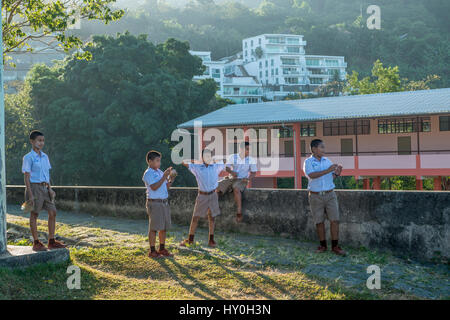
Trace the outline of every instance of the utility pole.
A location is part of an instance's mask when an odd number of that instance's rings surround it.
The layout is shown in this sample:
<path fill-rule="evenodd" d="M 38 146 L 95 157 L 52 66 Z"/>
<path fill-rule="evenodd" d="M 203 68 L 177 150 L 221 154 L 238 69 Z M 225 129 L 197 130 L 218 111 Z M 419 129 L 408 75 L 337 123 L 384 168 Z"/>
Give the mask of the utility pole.
<path fill-rule="evenodd" d="M 4 100 L 3 75 L 3 39 L 2 28 L 0 28 L 0 47 L 2 54 L 2 59 L 0 59 L 0 253 L 6 252 L 7 247 L 6 230 L 6 190 L 5 167 L 5 123 Z M 0 27 L 2 24 L 2 18 L 0 13 Z M 0 0 L 0 4 L 2 5 L 2 1 Z"/>

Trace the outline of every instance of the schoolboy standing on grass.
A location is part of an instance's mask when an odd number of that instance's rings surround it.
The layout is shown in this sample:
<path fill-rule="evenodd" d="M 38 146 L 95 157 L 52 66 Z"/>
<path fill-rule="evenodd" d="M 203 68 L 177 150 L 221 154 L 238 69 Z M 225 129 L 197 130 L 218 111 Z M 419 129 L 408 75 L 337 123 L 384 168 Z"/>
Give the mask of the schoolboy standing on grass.
<path fill-rule="evenodd" d="M 45 143 L 45 139 L 43 133 L 35 130 L 30 133 L 29 139 L 33 149 L 23 157 L 22 170 L 26 187 L 25 194 L 26 201 L 30 203 L 31 208 L 30 219 L 30 228 L 33 239 L 33 251 L 45 251 L 47 248 L 38 238 L 37 223 L 37 219 L 40 211 L 46 210 L 48 213 L 48 249 L 52 249 L 65 248 L 65 244 L 59 241 L 55 240 L 56 210 L 54 202 L 55 193 L 50 186 L 50 172 L 51 166 L 48 156 L 42 150 Z"/>
<path fill-rule="evenodd" d="M 320 245 L 317 250 L 319 254 L 327 251 L 327 244 L 325 234 L 325 224 L 324 226 L 325 216 L 330 222 L 330 228 L 332 243 L 332 252 L 338 255 L 345 255 L 346 253 L 338 246 L 339 226 L 339 208 L 337 198 L 334 190 L 335 186 L 333 180 L 342 173 L 342 165 L 333 164 L 329 159 L 324 156 L 325 150 L 325 146 L 322 140 L 318 139 L 311 140 L 311 149 L 312 155 L 304 161 L 304 171 L 308 178 L 309 199 L 312 216 L 317 229 L 318 236 L 320 241 Z"/>
<path fill-rule="evenodd" d="M 196 178 L 198 186 L 198 193 L 195 204 L 193 215 L 190 226 L 189 235 L 188 239 L 183 240 L 179 245 L 184 246 L 194 243 L 194 235 L 200 218 L 208 217 L 209 223 L 209 241 L 208 245 L 215 248 L 216 244 L 214 240 L 215 217 L 220 214 L 220 210 L 218 200 L 218 195 L 216 191 L 218 186 L 219 174 L 225 170 L 225 164 L 221 163 L 213 163 L 212 154 L 211 150 L 205 148 L 202 152 L 202 164 L 198 164 L 190 163 L 183 162 L 183 165 L 187 167 Z"/>
<path fill-rule="evenodd" d="M 149 220 L 149 226 L 148 233 L 150 248 L 148 256 L 151 258 L 156 258 L 164 256 L 167 257 L 174 256 L 165 248 L 166 232 L 171 226 L 171 220 L 170 209 L 168 201 L 168 192 L 175 178 L 175 175 L 171 175 L 172 167 L 167 168 L 164 172 L 160 170 L 162 153 L 152 150 L 146 154 L 146 161 L 148 165 L 148 169 L 144 172 L 143 181 L 147 190 L 146 192 L 147 196 L 146 207 Z M 156 233 L 159 232 L 159 241 L 160 245 L 158 251 L 156 251 Z"/>

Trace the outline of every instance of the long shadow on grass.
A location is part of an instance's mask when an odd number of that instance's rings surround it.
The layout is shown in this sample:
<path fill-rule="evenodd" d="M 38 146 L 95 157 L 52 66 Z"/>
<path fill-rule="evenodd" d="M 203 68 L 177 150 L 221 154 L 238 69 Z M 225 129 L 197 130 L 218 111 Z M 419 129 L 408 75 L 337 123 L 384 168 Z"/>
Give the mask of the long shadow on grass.
<path fill-rule="evenodd" d="M 210 260 L 212 260 L 214 264 L 215 264 L 221 268 L 226 272 L 238 280 L 246 286 L 249 287 L 253 288 L 257 293 L 266 298 L 271 300 L 275 300 L 275 297 L 272 296 L 268 294 L 262 289 L 255 284 L 250 280 L 243 276 L 242 276 L 228 268 L 220 262 L 220 259 L 211 255 L 206 250 L 200 249 L 204 254 L 208 256 Z M 242 264 L 242 262 L 239 263 Z"/>
<path fill-rule="evenodd" d="M 188 279 L 195 283 L 195 286 L 189 285 L 182 280 L 177 274 L 176 271 L 171 268 L 167 263 L 165 259 L 155 259 L 161 266 L 167 270 L 168 274 L 170 274 L 173 278 L 175 280 L 183 287 L 190 292 L 191 292 L 196 296 L 203 299 L 210 299 L 210 298 L 196 291 L 195 289 L 201 290 L 205 294 L 207 294 L 215 298 L 224 300 L 224 298 L 218 295 L 207 287 L 207 286 L 199 281 L 194 277 L 190 275 L 187 269 L 183 267 L 173 259 L 169 259 L 175 267 Z"/>
<path fill-rule="evenodd" d="M 283 294 L 287 295 L 288 296 L 292 299 L 296 299 L 296 297 L 291 294 L 288 290 L 275 281 L 269 277 L 256 271 L 253 273 L 258 276 L 268 283 L 274 287 Z M 229 255 L 229 257 L 239 264 L 242 264 L 243 262 L 234 256 L 233 255 Z"/>

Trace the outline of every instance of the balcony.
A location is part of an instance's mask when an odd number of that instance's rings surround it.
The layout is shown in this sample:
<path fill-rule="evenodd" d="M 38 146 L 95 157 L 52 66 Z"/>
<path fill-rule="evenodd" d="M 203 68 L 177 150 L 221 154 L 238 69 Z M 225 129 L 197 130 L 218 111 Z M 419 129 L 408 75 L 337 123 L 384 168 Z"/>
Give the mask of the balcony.
<path fill-rule="evenodd" d="M 246 90 L 240 89 L 242 90 L 224 90 L 223 95 L 226 96 L 243 97 L 262 96 L 262 93 L 260 89 L 256 90 Z"/>
<path fill-rule="evenodd" d="M 285 54 L 289 55 L 290 54 L 294 55 L 305 54 L 305 50 L 301 48 L 297 51 L 295 52 L 291 50 L 290 52 L 287 48 L 273 48 L 269 46 L 267 46 L 265 50 L 266 53 L 277 54 Z"/>
<path fill-rule="evenodd" d="M 342 165 L 344 169 L 342 175 L 345 176 L 446 176 L 450 175 L 450 150 L 439 150 L 435 151 L 426 151 L 420 154 L 400 155 L 389 152 L 391 154 L 379 153 L 361 153 L 357 156 L 353 155 L 348 156 L 344 156 L 340 154 L 328 154 L 327 157 L 334 163 L 338 163 Z M 294 157 L 291 155 L 280 155 L 277 157 L 262 157 L 258 158 L 259 175 L 263 176 L 284 177 L 294 177 Z M 310 156 L 309 154 L 303 154 L 301 158 L 301 168 L 303 168 L 304 160 Z"/>

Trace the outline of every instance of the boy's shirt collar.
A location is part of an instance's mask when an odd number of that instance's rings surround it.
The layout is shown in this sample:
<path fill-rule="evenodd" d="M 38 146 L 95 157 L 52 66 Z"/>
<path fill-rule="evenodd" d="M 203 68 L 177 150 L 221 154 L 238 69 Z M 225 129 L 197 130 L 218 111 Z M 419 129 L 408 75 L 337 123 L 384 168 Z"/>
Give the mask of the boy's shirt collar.
<path fill-rule="evenodd" d="M 40 149 L 40 154 L 38 153 L 32 148 L 31 150 L 31 154 L 34 156 L 37 156 L 40 157 L 38 156 L 42 157 L 47 155 L 41 150 Z"/>
<path fill-rule="evenodd" d="M 316 156 L 312 155 L 311 154 L 311 158 L 314 158 L 312 159 L 318 162 L 320 162 L 327 159 L 325 156 L 322 156 L 319 160 Z"/>

